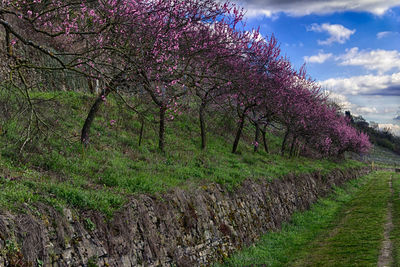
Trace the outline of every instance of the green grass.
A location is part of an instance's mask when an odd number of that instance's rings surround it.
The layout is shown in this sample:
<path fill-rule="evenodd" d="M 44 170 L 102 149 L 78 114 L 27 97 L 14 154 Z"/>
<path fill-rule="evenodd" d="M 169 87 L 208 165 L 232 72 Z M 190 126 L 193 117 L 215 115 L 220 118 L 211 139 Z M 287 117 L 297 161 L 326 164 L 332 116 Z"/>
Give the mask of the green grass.
<path fill-rule="evenodd" d="M 339 220 L 334 223 L 334 228 L 327 233 L 325 237 L 321 238 L 315 242 L 307 254 L 301 259 L 297 261 L 293 266 L 315 266 L 323 264 L 325 266 L 376 266 L 383 239 L 383 227 L 386 221 L 387 206 L 391 196 L 390 189 L 388 183 L 391 173 L 382 173 L 378 175 L 359 192 L 350 203 L 347 204 L 345 208 L 339 215 Z"/>
<path fill-rule="evenodd" d="M 17 208 L 20 204 L 42 201 L 81 208 L 99 210 L 109 215 L 124 204 L 129 195 L 140 193 L 153 193 L 164 192 L 175 187 L 185 188 L 211 182 L 217 182 L 232 190 L 247 178 L 272 180 L 290 173 L 306 173 L 318 171 L 324 173 L 339 168 L 359 167 L 364 164 L 354 161 L 334 162 L 324 159 L 318 160 L 301 157 L 290 158 L 278 156 L 280 135 L 268 134 L 272 155 L 264 152 L 253 153 L 251 145 L 254 130 L 250 127 L 246 128 L 237 154 L 231 154 L 231 150 L 235 121 L 227 116 L 218 115 L 208 115 L 208 144 L 206 152 L 200 150 L 199 128 L 196 113 L 191 116 L 179 116 L 173 121 L 168 122 L 166 134 L 166 153 L 160 153 L 157 149 L 157 114 L 147 112 L 143 143 L 139 148 L 138 143 L 140 124 L 137 114 L 126 108 L 116 99 L 109 97 L 106 104 L 102 106 L 91 131 L 91 145 L 85 149 L 79 142 L 79 132 L 94 97 L 89 95 L 71 92 L 46 93 L 38 92 L 31 95 L 38 104 L 36 109 L 50 128 L 45 135 L 39 135 L 32 143 L 28 142 L 22 154 L 18 152 L 23 140 L 22 136 L 26 114 L 22 114 L 20 118 L 0 121 L 3 126 L 4 134 L 0 135 L 0 206 L 7 208 Z M 10 98 L 8 102 L 17 104 L 17 99 Z M 116 120 L 116 124 L 111 125 L 110 120 Z"/>
<path fill-rule="evenodd" d="M 319 200 L 309 211 L 294 214 L 290 223 L 284 224 L 281 231 L 264 235 L 258 243 L 253 246 L 243 250 L 226 261 L 226 266 L 250 266 L 254 265 L 277 266 L 376 266 L 380 247 L 383 237 L 383 229 L 390 193 L 388 182 L 391 174 L 382 172 L 377 172 L 349 182 L 344 188 L 337 188 L 330 197 Z"/>
<path fill-rule="evenodd" d="M 396 173 L 397 174 L 393 174 L 393 187 L 394 191 L 393 200 L 393 214 L 392 212 L 393 219 L 393 223 L 394 227 L 391 233 L 391 239 L 393 243 L 393 254 L 394 262 L 393 266 L 397 267 L 400 266 L 400 174 Z"/>

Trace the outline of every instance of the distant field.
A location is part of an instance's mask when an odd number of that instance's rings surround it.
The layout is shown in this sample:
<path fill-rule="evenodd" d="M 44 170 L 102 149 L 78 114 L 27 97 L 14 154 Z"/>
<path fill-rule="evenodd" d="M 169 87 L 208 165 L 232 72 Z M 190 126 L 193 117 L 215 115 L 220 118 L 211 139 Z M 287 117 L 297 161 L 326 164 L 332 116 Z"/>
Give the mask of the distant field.
<path fill-rule="evenodd" d="M 360 156 L 353 154 L 350 157 L 354 159 L 359 160 L 370 163 L 373 162 L 378 164 L 391 165 L 395 166 L 400 167 L 400 155 L 397 154 L 393 152 L 386 148 L 380 146 L 374 145 L 370 151 L 370 153 L 366 155 Z"/>

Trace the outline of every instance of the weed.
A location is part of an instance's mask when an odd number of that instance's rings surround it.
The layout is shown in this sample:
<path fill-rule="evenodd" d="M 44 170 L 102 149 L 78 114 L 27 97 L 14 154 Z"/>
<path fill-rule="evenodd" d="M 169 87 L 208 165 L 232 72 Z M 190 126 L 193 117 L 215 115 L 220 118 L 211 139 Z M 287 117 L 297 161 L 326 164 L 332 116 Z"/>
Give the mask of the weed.
<path fill-rule="evenodd" d="M 89 258 L 87 264 L 88 267 L 98 267 L 98 258 L 97 256 L 93 256 Z"/>
<path fill-rule="evenodd" d="M 89 218 L 85 218 L 84 220 L 84 224 L 86 229 L 91 232 L 95 230 L 96 228 L 96 226 L 94 222 L 91 222 L 93 221 Z"/>

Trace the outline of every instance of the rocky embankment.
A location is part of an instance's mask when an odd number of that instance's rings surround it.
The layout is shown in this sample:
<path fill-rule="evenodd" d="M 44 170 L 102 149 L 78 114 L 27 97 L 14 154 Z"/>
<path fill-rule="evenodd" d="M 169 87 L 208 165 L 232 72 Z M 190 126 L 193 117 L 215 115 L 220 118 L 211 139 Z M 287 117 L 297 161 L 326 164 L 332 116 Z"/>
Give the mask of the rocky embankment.
<path fill-rule="evenodd" d="M 278 229 L 284 221 L 288 220 L 293 212 L 306 209 L 319 198 L 329 193 L 334 185 L 338 185 L 367 173 L 368 168 L 341 171 L 337 170 L 325 175 L 317 173 L 297 176 L 291 175 L 270 182 L 249 180 L 245 181 L 241 187 L 232 192 L 217 184 L 205 185 L 199 188 L 186 190 L 176 189 L 160 196 L 139 195 L 131 199 L 128 204 L 109 221 L 100 213 L 92 211 L 81 212 L 71 209 L 64 209 L 63 213 L 43 204 L 36 204 L 32 207 L 27 206 L 23 214 L 13 214 L 9 212 L 0 211 L 0 266 L 189 266 L 205 265 L 222 260 L 236 250 L 255 241 L 262 233 Z"/>

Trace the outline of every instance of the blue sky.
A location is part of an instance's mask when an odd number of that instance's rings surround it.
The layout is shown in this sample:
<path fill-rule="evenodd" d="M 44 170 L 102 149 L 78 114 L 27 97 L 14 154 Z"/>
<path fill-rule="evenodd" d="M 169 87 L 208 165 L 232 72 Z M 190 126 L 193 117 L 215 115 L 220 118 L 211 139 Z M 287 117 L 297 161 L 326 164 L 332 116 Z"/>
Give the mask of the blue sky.
<path fill-rule="evenodd" d="M 295 67 L 299 67 L 306 61 L 307 70 L 310 75 L 321 84 L 323 89 L 329 91 L 332 99 L 342 105 L 344 110 L 351 110 L 353 114 L 361 115 L 368 121 L 373 121 L 379 123 L 381 128 L 390 127 L 393 133 L 400 135 L 400 0 L 333 0 L 329 1 L 313 0 L 238 0 L 235 2 L 244 7 L 246 11 L 246 28 L 250 29 L 260 27 L 260 32 L 264 37 L 274 34 L 280 42 L 282 53 L 287 55 Z"/>

